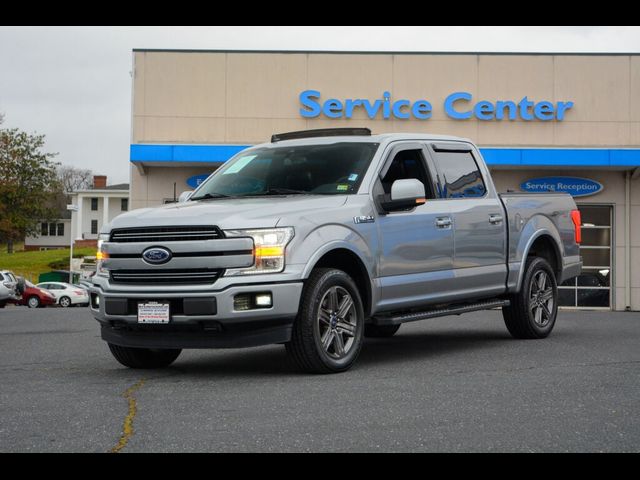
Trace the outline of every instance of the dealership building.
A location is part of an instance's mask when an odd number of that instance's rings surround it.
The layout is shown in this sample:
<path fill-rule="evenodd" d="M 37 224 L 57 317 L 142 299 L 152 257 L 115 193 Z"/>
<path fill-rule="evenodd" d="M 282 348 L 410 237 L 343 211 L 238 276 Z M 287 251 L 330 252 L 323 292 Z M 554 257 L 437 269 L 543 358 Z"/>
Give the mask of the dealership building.
<path fill-rule="evenodd" d="M 640 231 L 640 54 L 570 54 L 303 52 L 134 50 L 130 203 L 132 209 L 172 202 L 182 191 L 191 189 L 237 152 L 251 145 L 268 141 L 273 133 L 331 127 L 369 127 L 374 133 L 409 132 L 448 134 L 470 138 L 480 147 L 499 191 L 566 191 L 574 196 L 583 217 L 583 275 L 560 285 L 561 305 L 574 308 L 640 310 L 640 266 Z"/>

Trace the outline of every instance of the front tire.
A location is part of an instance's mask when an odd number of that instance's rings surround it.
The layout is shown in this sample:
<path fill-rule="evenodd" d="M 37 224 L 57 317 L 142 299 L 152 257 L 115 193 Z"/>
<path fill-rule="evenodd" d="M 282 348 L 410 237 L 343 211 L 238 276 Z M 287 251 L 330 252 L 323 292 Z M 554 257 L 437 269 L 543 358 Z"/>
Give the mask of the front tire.
<path fill-rule="evenodd" d="M 285 344 L 287 352 L 297 366 L 305 372 L 322 374 L 343 372 L 349 369 L 355 361 L 361 349 L 364 329 L 364 310 L 358 289 L 351 277 L 341 270 L 326 268 L 320 268 L 313 271 L 306 283 L 302 295 L 300 311 L 294 323 L 291 341 Z"/>
<path fill-rule="evenodd" d="M 401 325 L 383 325 L 365 324 L 364 336 L 368 338 L 388 338 L 393 336 L 399 329 Z"/>
<path fill-rule="evenodd" d="M 124 366 L 135 369 L 154 369 L 167 367 L 175 361 L 181 353 L 181 349 L 153 349 L 124 347 L 111 344 L 108 344 L 110 350 L 115 359 Z"/>
<path fill-rule="evenodd" d="M 66 308 L 70 307 L 72 303 L 70 298 L 66 296 L 64 296 L 60 298 L 59 303 L 60 306 Z"/>
<path fill-rule="evenodd" d="M 520 291 L 510 297 L 511 305 L 502 309 L 505 324 L 512 337 L 520 339 L 538 339 L 545 338 L 550 334 L 554 327 L 557 315 L 558 301 L 557 284 L 555 274 L 547 261 L 543 258 L 533 257 L 526 261 L 525 273 Z"/>
<path fill-rule="evenodd" d="M 39 308 L 40 306 L 40 301 L 38 297 L 36 296 L 32 296 L 28 298 L 27 302 L 27 306 L 30 308 Z"/>

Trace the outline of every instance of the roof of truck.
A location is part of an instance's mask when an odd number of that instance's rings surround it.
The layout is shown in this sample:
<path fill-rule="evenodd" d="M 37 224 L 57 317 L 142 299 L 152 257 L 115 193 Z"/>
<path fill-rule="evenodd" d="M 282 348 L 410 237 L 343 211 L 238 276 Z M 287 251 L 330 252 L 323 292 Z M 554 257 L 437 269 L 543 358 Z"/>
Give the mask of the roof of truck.
<path fill-rule="evenodd" d="M 412 140 L 447 141 L 474 143 L 466 138 L 446 135 L 423 133 L 383 133 L 372 135 L 355 135 L 333 136 L 310 136 L 304 138 L 265 143 L 253 146 L 255 147 L 271 147 L 300 145 L 319 144 L 329 144 L 342 142 L 387 143 L 394 141 L 406 140 L 408 141 Z"/>

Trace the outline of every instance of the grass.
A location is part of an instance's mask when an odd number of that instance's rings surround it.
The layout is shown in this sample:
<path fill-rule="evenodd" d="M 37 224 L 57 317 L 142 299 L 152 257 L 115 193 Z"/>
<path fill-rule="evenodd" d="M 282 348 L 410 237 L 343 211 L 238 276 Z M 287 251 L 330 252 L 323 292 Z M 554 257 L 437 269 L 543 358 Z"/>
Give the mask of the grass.
<path fill-rule="evenodd" d="M 0 245 L 0 270 L 9 270 L 17 275 L 22 276 L 37 284 L 39 274 L 53 270 L 48 264 L 56 262 L 65 265 L 64 270 L 68 269 L 69 255 L 69 249 L 38 251 L 24 251 L 22 244 L 14 244 L 15 253 L 11 254 L 7 254 L 6 245 Z M 89 247 L 74 248 L 74 257 L 95 255 L 95 248 Z"/>

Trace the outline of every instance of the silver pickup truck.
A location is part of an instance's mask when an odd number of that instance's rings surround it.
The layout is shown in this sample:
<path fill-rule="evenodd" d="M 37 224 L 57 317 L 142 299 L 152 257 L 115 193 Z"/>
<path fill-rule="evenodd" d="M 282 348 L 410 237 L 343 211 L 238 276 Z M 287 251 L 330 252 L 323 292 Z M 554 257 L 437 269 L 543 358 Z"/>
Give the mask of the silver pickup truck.
<path fill-rule="evenodd" d="M 281 343 L 301 370 L 319 373 L 343 372 L 355 362 L 365 337 L 391 337 L 402 323 L 484 309 L 502 308 L 505 324 L 515 338 L 545 338 L 554 327 L 558 305 L 557 284 L 580 273 L 580 215 L 572 198 L 565 194 L 498 194 L 480 152 L 470 140 L 425 134 L 372 134 L 368 129 L 325 129 L 274 135 L 271 142 L 242 151 L 211 175 L 195 192 L 185 192 L 177 204 L 131 211 L 116 218 L 100 234 L 97 271 L 91 289 L 91 311 L 100 324 L 102 336 L 119 362 L 131 368 L 156 368 L 170 365 L 184 348 L 229 348 Z"/>

